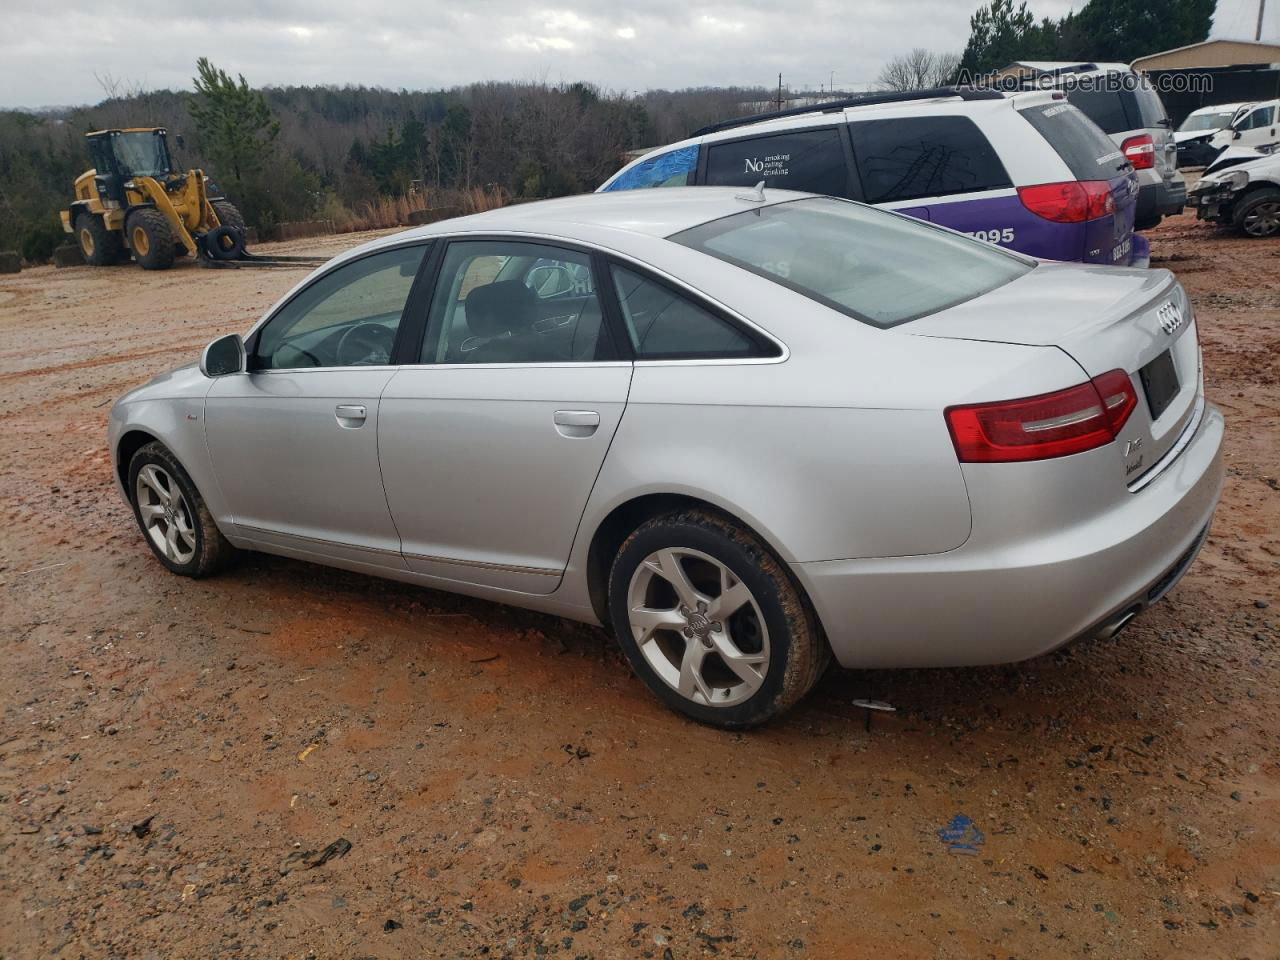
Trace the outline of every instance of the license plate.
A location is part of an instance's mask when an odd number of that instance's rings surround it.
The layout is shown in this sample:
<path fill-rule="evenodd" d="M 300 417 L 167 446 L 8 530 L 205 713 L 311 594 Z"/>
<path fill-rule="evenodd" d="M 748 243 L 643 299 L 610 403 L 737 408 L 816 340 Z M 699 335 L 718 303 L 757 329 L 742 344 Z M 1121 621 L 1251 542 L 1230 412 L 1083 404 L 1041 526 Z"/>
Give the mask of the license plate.
<path fill-rule="evenodd" d="M 1113 248 L 1111 256 L 1114 262 L 1129 258 L 1132 247 L 1132 241 L 1130 237 Z"/>
<path fill-rule="evenodd" d="M 1166 350 L 1138 371 L 1153 422 L 1159 419 L 1172 401 L 1179 389 L 1178 377 L 1171 353 Z"/>

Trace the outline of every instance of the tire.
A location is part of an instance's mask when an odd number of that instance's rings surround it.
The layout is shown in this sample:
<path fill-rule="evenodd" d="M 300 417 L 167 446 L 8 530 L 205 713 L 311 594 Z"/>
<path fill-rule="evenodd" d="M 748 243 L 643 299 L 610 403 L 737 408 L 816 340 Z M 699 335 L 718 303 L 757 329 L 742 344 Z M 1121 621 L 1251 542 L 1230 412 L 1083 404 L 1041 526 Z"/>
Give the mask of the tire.
<path fill-rule="evenodd" d="M 204 238 L 205 251 L 215 260 L 232 260 L 239 259 L 245 250 L 244 233 L 227 225 L 220 225 L 209 231 Z"/>
<path fill-rule="evenodd" d="M 620 546 L 609 576 L 609 608 L 614 631 L 631 665 L 648 687 L 671 708 L 707 725 L 733 729 L 757 726 L 783 713 L 810 691 L 830 662 L 831 652 L 811 607 L 783 565 L 768 548 L 729 519 L 709 511 L 691 509 L 653 518 L 639 527 Z M 730 615 L 717 620 L 720 595 L 732 591 Z M 673 584 L 680 578 L 696 592 L 682 594 Z M 722 653 L 727 651 L 739 658 L 737 668 L 731 668 Z M 651 616 L 642 620 L 633 614 L 635 608 L 649 609 Z"/>
<path fill-rule="evenodd" d="M 194 578 L 209 576 L 226 566 L 234 556 L 236 550 L 219 531 L 202 497 L 184 468 L 163 444 L 153 441 L 140 448 L 130 461 L 128 472 L 128 490 L 135 518 L 146 542 L 158 560 L 173 573 Z"/>
<path fill-rule="evenodd" d="M 144 269 L 153 270 L 166 269 L 173 265 L 175 258 L 174 247 L 179 241 L 168 221 L 161 212 L 153 208 L 141 208 L 130 213 L 126 219 L 125 232 L 135 259 Z"/>
<path fill-rule="evenodd" d="M 246 231 L 246 224 L 242 214 L 234 204 L 226 200 L 215 200 L 210 202 L 221 225 L 231 227 L 237 230 L 243 235 Z"/>
<path fill-rule="evenodd" d="M 74 225 L 77 243 L 87 264 L 97 266 L 109 266 L 120 262 L 125 253 L 122 237 L 118 232 L 107 228 L 102 217 L 84 211 L 77 216 Z"/>
<path fill-rule="evenodd" d="M 1235 228 L 1248 236 L 1261 238 L 1280 235 L 1280 188 L 1263 188 L 1251 191 L 1235 203 L 1232 219 Z"/>

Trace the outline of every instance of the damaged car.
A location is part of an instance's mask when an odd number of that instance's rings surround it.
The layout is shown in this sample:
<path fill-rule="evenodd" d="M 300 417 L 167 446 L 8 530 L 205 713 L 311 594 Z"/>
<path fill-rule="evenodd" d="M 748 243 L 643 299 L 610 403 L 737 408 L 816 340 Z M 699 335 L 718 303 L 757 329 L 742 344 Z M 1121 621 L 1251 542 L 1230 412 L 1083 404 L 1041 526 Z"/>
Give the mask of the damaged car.
<path fill-rule="evenodd" d="M 1259 154 L 1258 158 L 1210 170 L 1199 181 L 1188 196 L 1188 206 L 1196 211 L 1197 218 L 1231 226 L 1250 237 L 1272 237 L 1280 234 L 1280 154 L 1265 155 Z"/>

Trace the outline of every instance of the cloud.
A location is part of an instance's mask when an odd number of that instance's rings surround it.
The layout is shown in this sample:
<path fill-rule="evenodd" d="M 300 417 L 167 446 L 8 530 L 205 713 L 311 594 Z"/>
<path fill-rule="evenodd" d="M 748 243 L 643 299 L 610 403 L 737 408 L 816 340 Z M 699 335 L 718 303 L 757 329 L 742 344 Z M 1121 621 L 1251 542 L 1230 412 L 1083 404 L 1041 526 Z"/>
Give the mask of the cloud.
<path fill-rule="evenodd" d="M 693 6 L 686 0 L 649 0 L 624 4 L 615 0 L 470 0 L 465 6 L 438 0 L 221 0 L 213 4 L 173 4 L 171 0 L 136 0 L 124 7 L 85 0 L 66 0 L 55 6 L 35 0 L 5 0 L 5 29 L 0 41 L 0 107 L 92 103 L 104 97 L 95 75 L 107 75 L 149 88 L 190 89 L 196 57 L 202 56 L 255 85 L 358 84 L 430 90 L 486 80 L 588 81 L 615 91 L 707 85 L 773 86 L 779 71 L 792 89 L 816 88 L 833 77 L 838 88 L 863 89 L 873 83 L 884 61 L 915 46 L 958 53 L 967 41 L 969 17 L 979 0 L 813 0 L 801 10 L 769 0 L 713 0 Z M 1036 16 L 1059 16 L 1070 7 L 1070 0 L 1032 0 Z M 156 23 L 165 26 L 157 43 Z"/>

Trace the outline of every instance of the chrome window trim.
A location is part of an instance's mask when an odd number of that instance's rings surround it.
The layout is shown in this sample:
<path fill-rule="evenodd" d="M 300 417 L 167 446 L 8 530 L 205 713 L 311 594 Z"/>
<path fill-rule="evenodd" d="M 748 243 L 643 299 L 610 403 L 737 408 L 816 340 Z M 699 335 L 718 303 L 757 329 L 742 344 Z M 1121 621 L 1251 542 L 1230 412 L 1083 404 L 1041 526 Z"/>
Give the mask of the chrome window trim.
<path fill-rule="evenodd" d="M 775 357 L 759 358 L 695 358 L 664 360 L 635 360 L 636 365 L 681 365 L 770 364 L 786 362 L 790 357 L 790 350 L 785 342 L 721 301 L 664 270 L 634 256 L 598 242 L 550 234 L 524 231 L 487 229 L 432 235 L 432 239 L 455 240 L 471 237 L 507 237 L 527 241 L 573 244 L 595 250 L 634 265 L 659 277 L 697 300 L 705 301 L 726 313 L 779 349 L 779 355 Z M 532 364 L 511 364 L 503 366 L 535 366 Z M 586 364 L 570 363 L 566 366 L 581 366 Z M 478 366 L 464 364 L 463 367 Z"/>

